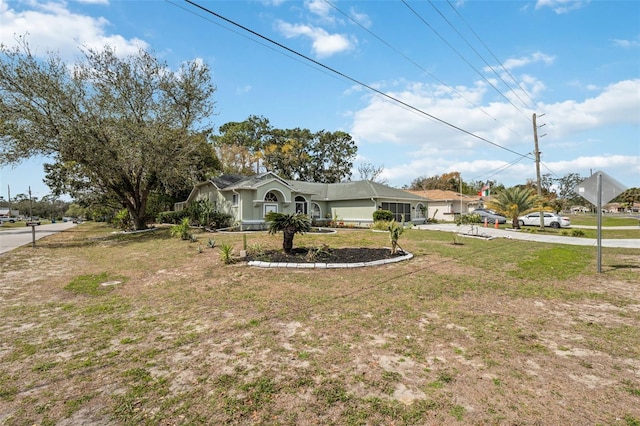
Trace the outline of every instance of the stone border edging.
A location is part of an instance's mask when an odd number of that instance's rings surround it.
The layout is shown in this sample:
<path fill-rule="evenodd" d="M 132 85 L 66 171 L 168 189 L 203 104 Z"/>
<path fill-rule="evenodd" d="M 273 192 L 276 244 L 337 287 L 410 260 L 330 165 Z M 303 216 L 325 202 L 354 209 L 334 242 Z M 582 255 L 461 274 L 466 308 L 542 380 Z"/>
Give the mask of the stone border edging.
<path fill-rule="evenodd" d="M 347 263 L 323 263 L 319 262 L 315 263 L 292 263 L 274 262 L 252 261 L 248 262 L 248 265 L 263 268 L 287 268 L 310 269 L 322 269 L 355 268 L 378 266 L 385 264 L 396 263 L 402 261 L 411 259 L 414 255 L 406 251 L 404 256 L 400 256 L 389 259 L 383 259 L 369 262 Z"/>

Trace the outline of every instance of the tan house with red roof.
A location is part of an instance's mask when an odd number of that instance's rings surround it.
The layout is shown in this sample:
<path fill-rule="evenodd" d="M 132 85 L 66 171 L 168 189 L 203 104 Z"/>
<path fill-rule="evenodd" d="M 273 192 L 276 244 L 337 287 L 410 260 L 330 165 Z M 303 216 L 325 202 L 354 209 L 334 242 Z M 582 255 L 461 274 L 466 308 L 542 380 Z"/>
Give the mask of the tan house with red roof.
<path fill-rule="evenodd" d="M 471 196 L 458 193 L 454 191 L 438 190 L 406 190 L 411 194 L 420 196 L 428 199 L 427 211 L 424 215 L 429 219 L 435 219 L 439 221 L 454 221 L 456 216 L 461 213 L 465 214 L 470 212 L 477 208 L 481 207 L 483 198 L 476 196 Z"/>

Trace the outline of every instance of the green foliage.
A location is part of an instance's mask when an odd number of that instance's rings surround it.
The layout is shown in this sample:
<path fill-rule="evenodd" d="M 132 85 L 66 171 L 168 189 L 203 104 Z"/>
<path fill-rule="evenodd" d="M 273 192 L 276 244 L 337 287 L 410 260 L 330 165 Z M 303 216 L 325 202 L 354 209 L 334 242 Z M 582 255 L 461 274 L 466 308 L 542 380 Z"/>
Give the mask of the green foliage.
<path fill-rule="evenodd" d="M 113 219 L 113 224 L 119 229 L 124 231 L 128 231 L 132 229 L 133 225 L 128 209 L 122 209 L 116 213 Z"/>
<path fill-rule="evenodd" d="M 144 229 L 149 198 L 155 191 L 173 191 L 188 187 L 203 179 L 220 165 L 207 139 L 210 130 L 200 128 L 200 122 L 212 114 L 214 88 L 208 66 L 200 61 L 185 62 L 178 70 L 169 70 L 166 64 L 143 49 L 125 57 L 109 46 L 100 49 L 84 48 L 84 58 L 74 64 L 64 63 L 56 53 L 51 53 L 43 60 L 33 53 L 23 36 L 15 48 L 0 44 L 0 79 L 2 130 L 0 164 L 16 163 L 26 158 L 40 155 L 53 158 L 55 164 L 45 164 L 46 182 L 55 194 L 68 193 L 76 199 L 91 194 L 106 195 L 128 210 L 135 229 Z"/>
<path fill-rule="evenodd" d="M 286 253 L 290 253 L 293 247 L 293 241 L 295 234 L 303 234 L 311 230 L 311 222 L 308 216 L 301 214 L 289 214 L 270 212 L 265 217 L 265 219 L 268 223 L 268 232 L 271 234 L 275 234 L 278 232 L 283 232 L 283 251 Z"/>
<path fill-rule="evenodd" d="M 214 239 L 209 238 L 207 243 L 207 247 L 212 248 L 214 248 L 216 244 Z"/>
<path fill-rule="evenodd" d="M 541 205 L 541 201 L 532 189 L 524 187 L 516 187 L 518 186 L 505 189 L 499 192 L 490 201 L 486 203 L 487 208 L 492 209 L 512 220 L 512 224 L 513 228 L 520 228 L 518 221 L 518 217 L 531 211 L 536 207 Z"/>
<path fill-rule="evenodd" d="M 482 222 L 482 219 L 480 215 L 476 213 L 470 213 L 468 214 L 462 214 L 458 215 L 455 217 L 455 221 L 456 225 L 460 226 L 463 225 L 470 225 Z"/>
<path fill-rule="evenodd" d="M 233 256 L 233 245 L 229 243 L 222 243 L 219 247 L 221 251 L 221 258 L 224 264 L 231 264 L 235 262 L 235 258 Z"/>
<path fill-rule="evenodd" d="M 180 224 L 171 227 L 171 235 L 174 237 L 178 237 L 184 240 L 188 240 L 192 237 L 189 218 L 184 217 Z"/>
<path fill-rule="evenodd" d="M 398 243 L 400 237 L 404 232 L 405 229 L 404 224 L 399 223 L 394 220 L 390 221 L 392 222 L 388 222 L 388 228 L 390 240 L 392 246 L 391 253 L 395 255 L 399 246 Z"/>
<path fill-rule="evenodd" d="M 264 117 L 251 116 L 243 122 L 229 122 L 220 127 L 220 135 L 212 138 L 217 153 L 225 165 L 224 173 L 253 174 L 260 167 L 264 167 L 284 178 L 316 182 L 334 183 L 342 181 L 351 176 L 351 171 L 357 151 L 357 146 L 350 135 L 342 131 L 330 132 L 324 130 L 314 133 L 307 129 L 274 129 Z"/>
<path fill-rule="evenodd" d="M 93 274 L 83 275 L 76 277 L 64 287 L 65 290 L 70 291 L 76 294 L 92 295 L 93 296 L 104 294 L 112 291 L 115 286 L 103 286 L 100 284 L 107 282 L 116 280 L 114 277 L 109 277 L 107 273 L 105 272 L 99 274 Z M 122 281 L 119 277 L 117 280 Z"/>
<path fill-rule="evenodd" d="M 376 222 L 381 221 L 385 222 L 389 222 L 393 220 L 394 219 L 394 215 L 391 211 L 387 210 L 377 210 L 373 212 L 373 221 Z"/>
<path fill-rule="evenodd" d="M 157 214 L 156 221 L 157 223 L 178 224 L 186 217 L 188 217 L 188 210 L 182 210 L 180 211 L 171 211 L 161 212 Z"/>

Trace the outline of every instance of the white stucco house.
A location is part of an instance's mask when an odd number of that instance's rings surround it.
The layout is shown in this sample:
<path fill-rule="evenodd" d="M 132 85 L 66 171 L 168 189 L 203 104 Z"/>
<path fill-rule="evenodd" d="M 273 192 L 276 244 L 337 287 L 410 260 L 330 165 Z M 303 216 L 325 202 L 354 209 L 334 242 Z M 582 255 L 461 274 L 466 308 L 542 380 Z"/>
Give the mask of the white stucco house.
<path fill-rule="evenodd" d="M 335 183 L 320 183 L 296 181 L 283 179 L 271 172 L 267 172 L 251 176 L 233 175 L 222 175 L 196 185 L 185 202 L 177 203 L 173 210 L 181 210 L 190 203 L 202 199 L 209 199 L 217 211 L 230 214 L 241 229 L 261 229 L 265 227 L 265 215 L 271 211 L 282 213 L 307 213 L 315 222 L 320 224 L 333 220 L 348 226 L 367 226 L 373 223 L 373 212 L 380 209 L 393 211 L 397 221 L 402 220 L 416 224 L 424 223 L 428 200 L 420 195 L 410 194 L 405 191 L 370 181 L 359 181 Z"/>

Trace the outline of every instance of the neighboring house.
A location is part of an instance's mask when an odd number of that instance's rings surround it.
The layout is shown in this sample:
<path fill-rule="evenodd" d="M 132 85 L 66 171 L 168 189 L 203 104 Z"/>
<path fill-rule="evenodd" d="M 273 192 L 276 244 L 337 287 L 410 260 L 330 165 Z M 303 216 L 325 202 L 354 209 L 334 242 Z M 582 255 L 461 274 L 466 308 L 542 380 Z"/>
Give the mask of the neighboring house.
<path fill-rule="evenodd" d="M 196 185 L 185 202 L 177 203 L 173 210 L 181 210 L 190 203 L 202 199 L 209 199 L 217 211 L 230 214 L 241 229 L 261 229 L 265 227 L 265 215 L 272 211 L 280 213 L 307 213 L 317 224 L 334 220 L 345 225 L 368 226 L 373 222 L 373 212 L 379 209 L 391 210 L 398 221 L 403 220 L 417 224 L 425 222 L 424 213 L 428 200 L 421 196 L 370 181 L 359 181 L 328 184 L 297 181 L 283 179 L 271 172 L 251 176 L 231 175 L 224 175 Z"/>
<path fill-rule="evenodd" d="M 617 203 L 613 203 L 605 204 L 603 207 L 603 212 L 608 213 L 636 213 L 640 212 L 640 203 L 633 203 L 632 207 L 625 204 Z"/>
<path fill-rule="evenodd" d="M 411 194 L 421 196 L 428 199 L 428 207 L 426 215 L 429 219 L 435 219 L 439 221 L 454 221 L 456 216 L 461 213 L 465 214 L 469 213 L 482 205 L 482 198 L 478 196 L 470 196 L 452 191 L 440 190 L 406 190 Z"/>
<path fill-rule="evenodd" d="M 588 213 L 592 210 L 584 206 L 577 205 L 571 207 L 570 210 L 572 214 L 583 213 Z"/>

